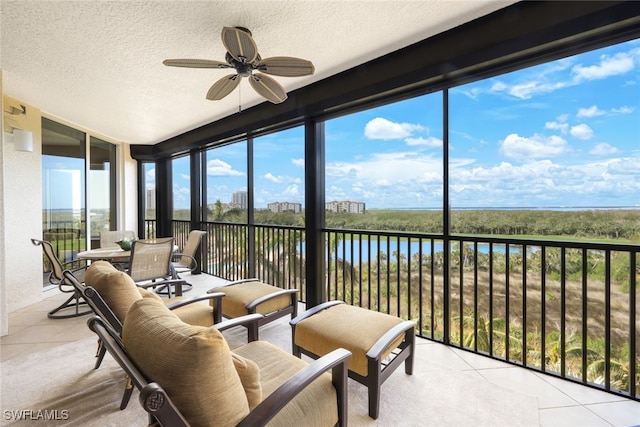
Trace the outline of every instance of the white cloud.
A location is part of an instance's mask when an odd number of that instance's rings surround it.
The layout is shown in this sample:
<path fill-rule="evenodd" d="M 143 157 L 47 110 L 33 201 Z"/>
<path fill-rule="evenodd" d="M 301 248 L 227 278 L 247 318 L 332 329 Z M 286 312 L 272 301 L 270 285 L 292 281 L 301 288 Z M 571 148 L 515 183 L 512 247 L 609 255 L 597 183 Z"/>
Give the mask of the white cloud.
<path fill-rule="evenodd" d="M 568 123 L 563 123 L 555 121 L 551 122 L 546 122 L 545 124 L 545 128 L 548 129 L 555 130 L 559 130 L 562 134 L 566 134 L 568 131 L 568 127 L 569 127 Z"/>
<path fill-rule="evenodd" d="M 520 99 L 529 99 L 538 94 L 543 93 L 549 93 L 564 87 L 566 87 L 566 83 L 562 82 L 545 82 L 531 81 L 529 82 L 515 85 L 510 88 L 508 92 L 512 95 Z"/>
<path fill-rule="evenodd" d="M 468 90 L 461 90 L 460 92 L 462 93 L 471 99 L 477 99 L 482 92 L 482 89 L 478 88 L 479 87 L 475 87 Z"/>
<path fill-rule="evenodd" d="M 433 137 L 426 137 L 428 138 L 420 137 L 414 138 L 405 138 L 405 141 L 408 146 L 424 146 L 432 148 L 438 148 L 443 146 L 443 140 Z"/>
<path fill-rule="evenodd" d="M 451 197 L 453 206 L 582 206 L 602 200 L 613 200 L 622 205 L 628 202 L 626 195 L 640 192 L 640 157 L 613 159 L 591 163 L 583 163 L 576 165 L 563 165 L 547 159 L 515 165 L 506 161 L 492 167 L 472 166 L 457 166 L 451 169 Z"/>
<path fill-rule="evenodd" d="M 581 63 L 573 67 L 572 72 L 577 80 L 592 80 L 605 78 L 614 75 L 618 75 L 626 73 L 634 68 L 634 60 L 632 52 L 623 52 L 613 55 L 615 56 L 601 55 L 599 64 L 588 66 L 583 66 Z"/>
<path fill-rule="evenodd" d="M 328 163 L 326 169 L 327 179 L 332 183 L 340 181 L 356 182 L 363 187 L 374 188 L 378 186 L 387 187 L 397 195 L 399 187 L 405 188 L 436 181 L 440 186 L 442 181 L 442 158 L 426 156 L 410 152 L 396 152 L 394 153 L 375 153 L 361 161 Z"/>
<path fill-rule="evenodd" d="M 580 108 L 575 116 L 579 118 L 584 117 L 593 117 L 603 115 L 605 114 L 605 112 L 601 110 L 595 105 L 592 106 L 587 108 Z"/>
<path fill-rule="evenodd" d="M 424 130 L 424 127 L 418 124 L 404 123 L 396 123 L 380 117 L 377 117 L 368 122 L 365 127 L 364 133 L 366 138 L 371 139 L 389 140 L 406 138 L 411 136 L 413 132 Z"/>
<path fill-rule="evenodd" d="M 490 90 L 494 92 L 500 92 L 508 90 L 508 86 L 503 82 L 501 81 L 497 81 L 493 83 Z"/>
<path fill-rule="evenodd" d="M 570 134 L 574 137 L 578 139 L 585 140 L 591 139 L 594 134 L 592 129 L 588 125 L 584 124 L 580 124 L 575 126 L 572 126 L 570 130 Z"/>
<path fill-rule="evenodd" d="M 542 158 L 545 157 L 556 157 L 570 150 L 570 147 L 566 140 L 558 136 L 552 136 L 548 137 L 536 134 L 529 138 L 520 136 L 517 134 L 509 134 L 501 143 L 500 152 L 507 157 L 521 160 Z"/>
<path fill-rule="evenodd" d="M 269 181 L 275 183 L 281 183 L 283 182 L 281 178 L 275 176 L 270 173 L 268 173 L 264 175 L 264 178 Z"/>
<path fill-rule="evenodd" d="M 298 185 L 294 184 L 291 185 L 290 185 L 284 190 L 283 194 L 287 196 L 297 196 L 299 193 L 299 189 Z"/>
<path fill-rule="evenodd" d="M 618 108 L 613 108 L 610 110 L 614 113 L 623 114 L 628 114 L 633 113 L 634 109 L 633 107 L 627 106 L 622 106 Z"/>
<path fill-rule="evenodd" d="M 303 167 L 305 166 L 305 162 L 304 158 L 300 158 L 302 159 L 291 159 L 292 164 L 299 167 Z"/>
<path fill-rule="evenodd" d="M 207 175 L 212 176 L 243 176 L 244 173 L 233 169 L 231 165 L 219 159 L 213 159 L 207 162 Z"/>
<path fill-rule="evenodd" d="M 298 183 L 302 182 L 300 178 L 292 177 L 283 175 L 279 176 L 273 175 L 271 172 L 267 173 L 262 177 L 271 182 L 279 184 L 284 183 Z"/>
<path fill-rule="evenodd" d="M 615 147 L 614 147 L 607 143 L 599 143 L 594 146 L 589 152 L 589 154 L 596 155 L 608 155 L 617 153 L 620 151 Z"/>
<path fill-rule="evenodd" d="M 148 189 L 155 188 L 155 168 L 150 168 L 152 169 L 147 170 L 145 176 L 145 184 L 147 188 Z"/>
<path fill-rule="evenodd" d="M 535 74 L 527 76 L 525 80 L 512 84 L 501 81 L 494 81 L 491 86 L 490 91 L 494 93 L 506 93 L 520 99 L 529 99 L 539 94 L 550 93 L 559 89 L 576 85 L 584 81 L 606 78 L 610 76 L 623 74 L 632 70 L 640 57 L 640 48 L 611 56 L 603 55 L 597 64 L 586 66 L 579 64 L 572 67 L 570 77 L 566 73 L 558 74 L 568 69 L 571 64 L 572 59 L 565 59 L 553 62 L 540 69 L 536 68 Z M 479 88 L 476 95 L 483 91 Z M 627 83 L 634 83 L 632 80 Z"/>

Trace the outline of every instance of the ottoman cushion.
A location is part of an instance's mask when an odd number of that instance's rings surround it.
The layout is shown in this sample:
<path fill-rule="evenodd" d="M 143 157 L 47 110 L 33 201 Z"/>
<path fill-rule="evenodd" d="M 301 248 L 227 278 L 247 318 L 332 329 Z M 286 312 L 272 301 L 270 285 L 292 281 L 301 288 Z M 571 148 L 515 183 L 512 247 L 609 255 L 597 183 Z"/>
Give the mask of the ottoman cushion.
<path fill-rule="evenodd" d="M 397 317 L 346 304 L 339 304 L 319 312 L 297 324 L 295 335 L 295 344 L 319 356 L 324 355 L 340 347 L 344 348 L 352 352 L 352 356 L 349 362 L 349 370 L 366 377 L 368 373 L 368 368 L 366 354 L 380 337 L 404 320 Z M 404 334 L 401 334 L 396 341 L 385 350 L 382 359 L 391 353 L 404 339 Z"/>
<path fill-rule="evenodd" d="M 234 318 L 249 314 L 246 305 L 257 299 L 283 289 L 257 281 L 236 284 L 212 289 L 216 291 L 223 292 L 225 296 L 222 301 L 222 312 L 225 317 Z M 287 308 L 291 305 L 291 297 L 288 295 L 281 296 L 264 302 L 256 307 L 256 313 L 266 315 L 279 310 Z"/>

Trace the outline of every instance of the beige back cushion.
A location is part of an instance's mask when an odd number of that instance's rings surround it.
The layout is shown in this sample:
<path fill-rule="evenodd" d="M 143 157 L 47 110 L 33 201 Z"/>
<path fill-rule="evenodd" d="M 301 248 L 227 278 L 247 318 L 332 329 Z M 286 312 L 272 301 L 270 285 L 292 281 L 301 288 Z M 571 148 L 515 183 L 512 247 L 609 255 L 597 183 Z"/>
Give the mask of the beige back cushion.
<path fill-rule="evenodd" d="M 86 272 L 85 279 L 85 284 L 92 287 L 97 291 L 114 313 L 119 320 L 123 323 L 129 309 L 133 303 L 141 298 L 140 291 L 129 275 L 124 272 L 117 269 L 111 264 L 105 261 L 95 261 L 89 267 Z"/>
<path fill-rule="evenodd" d="M 154 298 L 144 298 L 133 303 L 124 323 L 122 337 L 126 348 L 132 358 L 148 379 L 161 385 L 166 391 L 180 411 L 193 426 L 227 426 L 235 425 L 249 413 L 249 403 L 233 361 L 228 345 L 219 331 L 211 328 L 189 325 L 183 322 L 160 301 Z"/>
<path fill-rule="evenodd" d="M 259 367 L 254 361 L 243 357 L 232 352 L 232 357 L 234 365 L 239 376 L 246 395 L 248 400 L 250 410 L 253 410 L 262 400 L 262 390 Z"/>

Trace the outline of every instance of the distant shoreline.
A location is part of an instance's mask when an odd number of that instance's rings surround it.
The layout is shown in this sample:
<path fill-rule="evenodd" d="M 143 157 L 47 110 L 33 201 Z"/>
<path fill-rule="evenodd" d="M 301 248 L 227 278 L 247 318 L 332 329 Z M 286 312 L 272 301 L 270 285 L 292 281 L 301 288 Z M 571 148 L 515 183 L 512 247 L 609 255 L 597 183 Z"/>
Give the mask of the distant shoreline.
<path fill-rule="evenodd" d="M 601 210 L 640 210 L 640 206 L 606 206 L 602 207 L 578 206 L 559 206 L 555 207 L 452 207 L 451 210 L 472 211 L 481 211 L 485 210 L 498 211 L 576 211 Z M 411 208 L 405 207 L 403 208 L 367 208 L 367 210 L 372 211 L 438 211 L 443 209 L 441 207 L 435 208 Z"/>

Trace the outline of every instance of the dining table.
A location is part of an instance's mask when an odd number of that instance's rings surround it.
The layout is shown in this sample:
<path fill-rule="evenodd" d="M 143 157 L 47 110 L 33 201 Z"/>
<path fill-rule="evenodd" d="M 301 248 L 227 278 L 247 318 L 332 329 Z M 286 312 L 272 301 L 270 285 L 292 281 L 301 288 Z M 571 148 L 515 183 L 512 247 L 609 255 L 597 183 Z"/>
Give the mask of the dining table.
<path fill-rule="evenodd" d="M 119 247 L 113 246 L 112 247 L 100 248 L 93 249 L 82 251 L 77 253 L 77 258 L 91 261 L 102 260 L 110 261 L 115 260 L 128 260 L 131 254 L 131 250 L 124 250 Z M 173 250 L 175 254 L 179 249 L 178 245 L 174 245 Z"/>
<path fill-rule="evenodd" d="M 104 248 L 99 248 L 78 252 L 77 257 L 79 259 L 86 260 L 90 262 L 99 261 L 107 261 L 114 265 L 118 270 L 127 271 L 131 254 L 131 250 L 124 250 L 119 247 L 108 247 Z"/>

